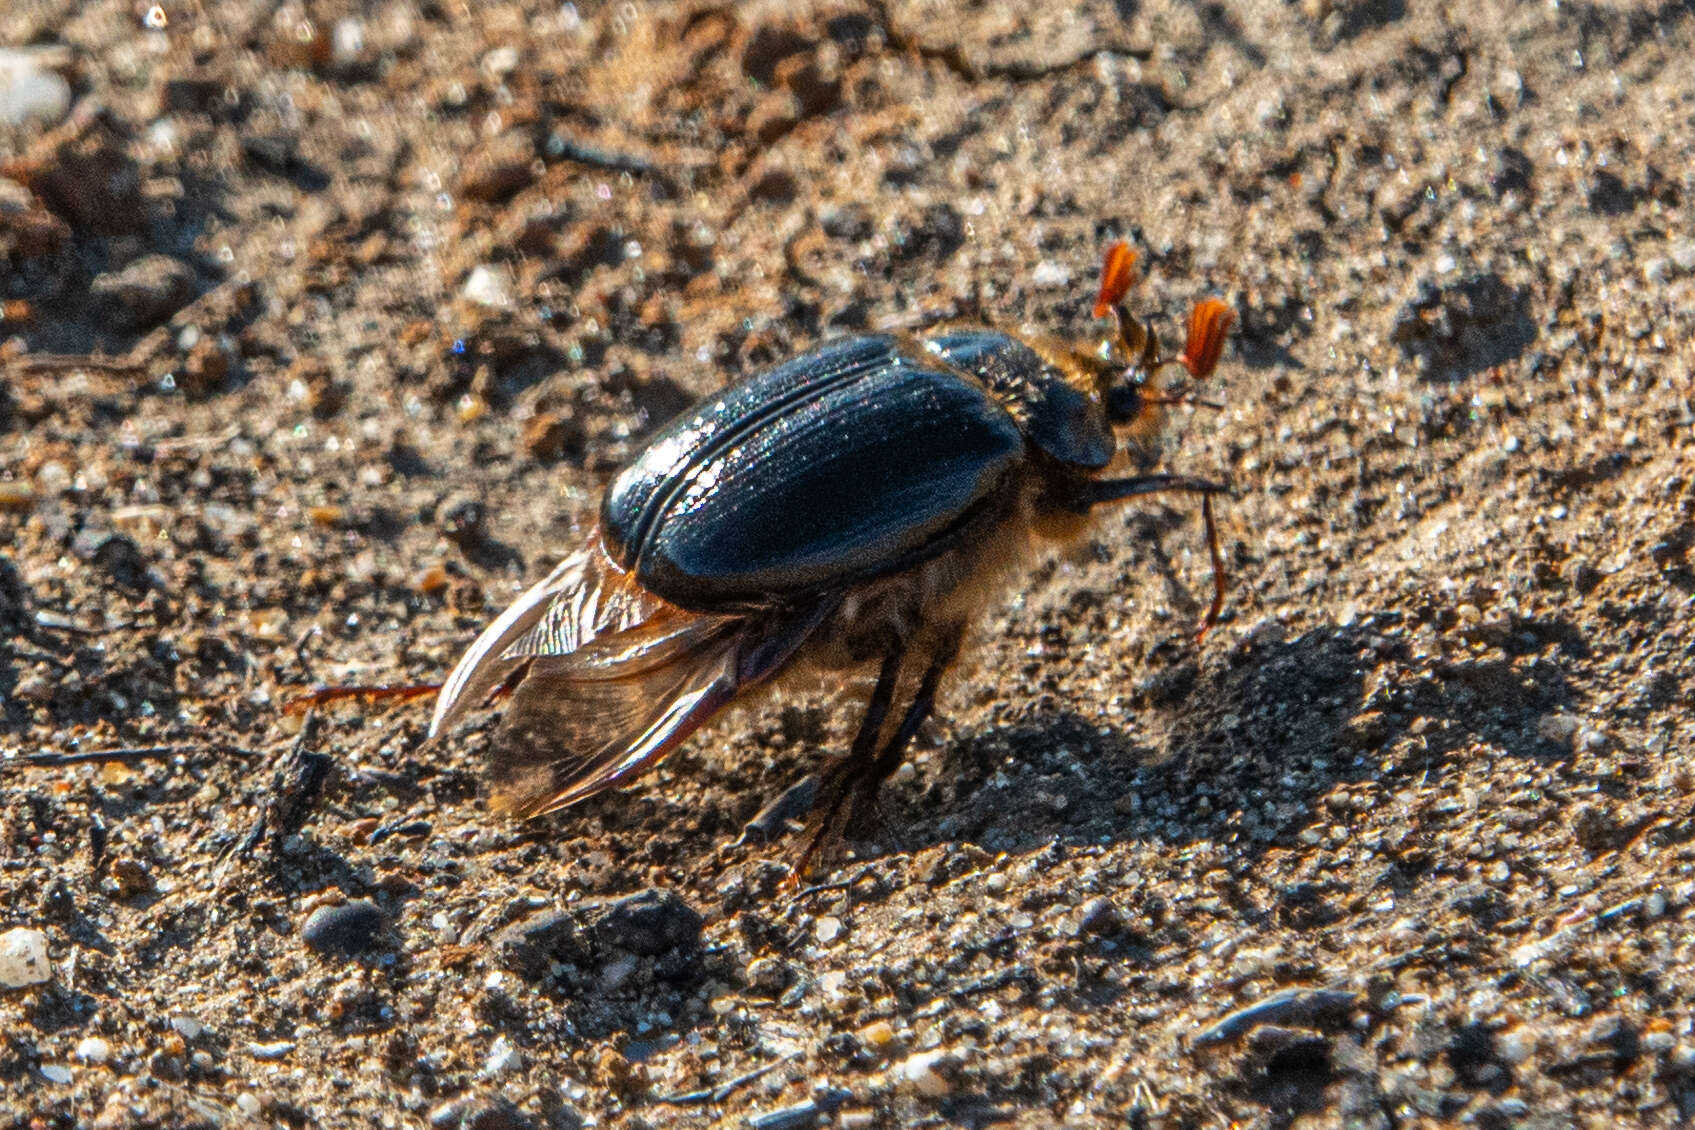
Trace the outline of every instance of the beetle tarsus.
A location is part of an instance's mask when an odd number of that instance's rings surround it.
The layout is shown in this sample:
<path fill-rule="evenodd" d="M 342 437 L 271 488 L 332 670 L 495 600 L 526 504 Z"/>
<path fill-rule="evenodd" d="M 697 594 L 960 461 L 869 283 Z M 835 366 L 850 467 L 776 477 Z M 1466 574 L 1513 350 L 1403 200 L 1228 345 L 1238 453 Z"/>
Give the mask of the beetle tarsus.
<path fill-rule="evenodd" d="M 1224 605 L 1228 581 L 1212 503 L 1213 492 L 1203 492 L 1202 497 L 1202 512 L 1214 580 L 1214 596 L 1196 637 L 1198 641 L 1203 639 L 1218 622 Z"/>

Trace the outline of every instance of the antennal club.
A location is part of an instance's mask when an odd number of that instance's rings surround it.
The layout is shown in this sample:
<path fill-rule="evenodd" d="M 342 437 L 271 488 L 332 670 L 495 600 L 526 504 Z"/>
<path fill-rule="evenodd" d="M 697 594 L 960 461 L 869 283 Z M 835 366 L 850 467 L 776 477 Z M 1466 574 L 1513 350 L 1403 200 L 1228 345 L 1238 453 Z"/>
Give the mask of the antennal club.
<path fill-rule="evenodd" d="M 1177 359 L 1197 381 L 1203 379 L 1212 372 L 1220 360 L 1227 334 L 1235 319 L 1235 313 L 1223 300 L 1213 297 L 1196 304 L 1191 313 L 1185 347 Z"/>
<path fill-rule="evenodd" d="M 1117 241 L 1108 247 L 1104 260 L 1100 287 L 1093 311 L 1093 316 L 1099 318 L 1111 314 L 1138 279 L 1136 272 L 1137 254 L 1125 241 Z"/>

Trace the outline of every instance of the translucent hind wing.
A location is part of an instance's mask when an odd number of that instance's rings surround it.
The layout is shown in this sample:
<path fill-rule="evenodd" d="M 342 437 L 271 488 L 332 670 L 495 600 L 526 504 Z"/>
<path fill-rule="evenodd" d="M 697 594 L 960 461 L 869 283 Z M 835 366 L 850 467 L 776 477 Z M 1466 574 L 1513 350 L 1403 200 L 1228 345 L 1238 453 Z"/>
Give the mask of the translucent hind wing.
<path fill-rule="evenodd" d="M 482 705 L 493 691 L 508 681 L 525 662 L 535 657 L 570 654 L 604 634 L 623 631 L 647 620 L 668 605 L 633 584 L 629 575 L 609 560 L 596 533 L 585 548 L 567 557 L 546 577 L 524 593 L 479 635 L 454 667 L 438 695 L 429 733 L 433 737 L 452 727 L 465 713 Z"/>
<path fill-rule="evenodd" d="M 693 624 L 642 626 L 595 643 L 590 652 L 534 660 L 521 677 L 488 752 L 493 805 L 524 818 L 550 812 L 626 782 L 669 753 L 738 693 L 742 686 L 737 660 L 743 633 L 713 618 L 698 618 Z"/>
<path fill-rule="evenodd" d="M 629 781 L 663 758 L 739 694 L 779 673 L 840 604 L 839 596 L 827 596 L 806 607 L 735 617 L 689 613 L 668 605 L 643 624 L 599 637 L 569 654 L 534 658 L 519 676 L 511 703 L 488 751 L 494 806 L 526 817 L 553 811 Z"/>
<path fill-rule="evenodd" d="M 494 806 L 525 817 L 550 812 L 626 782 L 669 753 L 740 692 L 776 674 L 839 603 L 839 596 L 823 596 L 804 606 L 731 615 L 686 611 L 647 592 L 608 557 L 597 534 L 485 629 L 451 673 L 438 699 L 431 734 L 439 734 L 501 687 L 512 688 L 511 701 L 487 751 Z"/>

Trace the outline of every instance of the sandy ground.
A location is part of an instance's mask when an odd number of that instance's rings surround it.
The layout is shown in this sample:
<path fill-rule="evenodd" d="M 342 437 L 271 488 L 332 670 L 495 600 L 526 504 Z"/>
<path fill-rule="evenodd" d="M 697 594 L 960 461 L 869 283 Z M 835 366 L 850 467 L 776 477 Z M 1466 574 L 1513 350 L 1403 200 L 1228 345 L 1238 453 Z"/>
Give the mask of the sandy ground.
<path fill-rule="evenodd" d="M 763 5 L 468 5 L 455 0 L 169 3 L 8 0 L 0 37 L 67 81 L 76 106 L 0 132 L 0 925 L 45 934 L 51 980 L 0 992 L 0 1126 L 897 1127 L 1675 1126 L 1695 1117 L 1695 762 L 1690 725 L 1695 285 L 1695 15 L 1686 3 L 1191 3 Z M 437 680 L 484 622 L 582 536 L 606 477 L 666 417 L 724 381 L 832 334 L 950 317 L 1084 335 L 1101 248 L 1122 236 L 1145 256 L 1135 307 L 1171 324 L 1203 293 L 1224 294 L 1241 318 L 1214 389 L 1226 407 L 1181 418 L 1163 465 L 1235 483 L 1222 517 L 1233 582 L 1224 624 L 1196 644 L 1209 578 L 1194 509 L 1152 502 L 1108 516 L 1085 551 L 1042 566 L 1005 606 L 986 608 L 973 660 L 887 795 L 888 829 L 821 867 L 801 894 L 781 884 L 793 842 L 737 844 L 742 824 L 846 741 L 854 703 L 828 694 L 736 716 L 635 788 L 527 826 L 484 810 L 477 762 L 488 723 L 423 752 L 419 707 L 346 706 L 305 727 L 278 707 L 302 685 Z M 25 764 L 33 756 L 158 747 L 118 763 Z"/>

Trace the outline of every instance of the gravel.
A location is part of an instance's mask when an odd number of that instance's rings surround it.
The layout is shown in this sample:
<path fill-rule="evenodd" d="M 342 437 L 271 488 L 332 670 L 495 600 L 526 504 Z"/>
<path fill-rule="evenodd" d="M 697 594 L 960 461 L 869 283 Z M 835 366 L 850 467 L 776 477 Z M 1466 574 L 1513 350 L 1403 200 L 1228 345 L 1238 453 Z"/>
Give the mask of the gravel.
<path fill-rule="evenodd" d="M 0 40 L 69 84 L 75 107 L 0 129 L 0 932 L 52 957 L 0 978 L 0 1124 L 202 1126 L 236 1117 L 293 1125 L 910 1126 L 1673 1125 L 1695 1106 L 1695 873 L 1689 624 L 1695 542 L 1695 251 L 1695 19 L 1686 6 L 1360 3 L 733 5 L 389 4 L 151 5 L 14 0 L 0 10 Z M 524 826 L 487 811 L 479 771 L 489 723 L 426 746 L 427 708 L 393 699 L 283 709 L 306 686 L 438 681 L 477 630 L 589 532 L 605 479 L 662 420 L 733 378 L 834 334 L 962 320 L 1090 338 L 1094 271 L 1113 238 L 1142 253 L 1131 305 L 1171 339 L 1196 298 L 1221 294 L 1240 317 L 1218 373 L 1150 455 L 1161 468 L 1229 480 L 1217 511 L 1230 583 L 1224 621 L 1197 641 L 1211 582 L 1198 515 L 1180 499 L 1141 498 L 983 606 L 968 659 L 882 801 L 882 824 L 793 885 L 796 807 L 763 810 L 852 739 L 858 684 L 790 690 L 732 713 L 630 789 Z M 26 766 L 25 755 L 124 754 Z"/>

